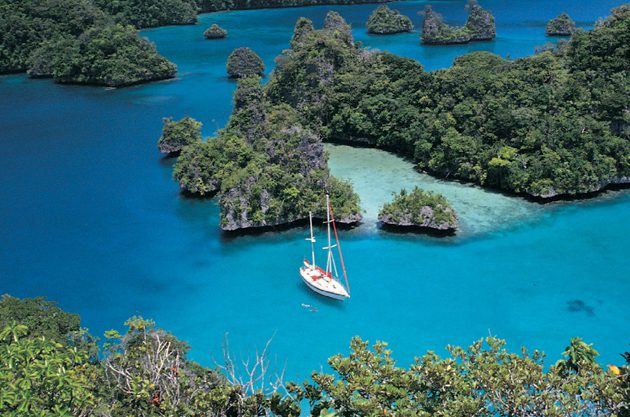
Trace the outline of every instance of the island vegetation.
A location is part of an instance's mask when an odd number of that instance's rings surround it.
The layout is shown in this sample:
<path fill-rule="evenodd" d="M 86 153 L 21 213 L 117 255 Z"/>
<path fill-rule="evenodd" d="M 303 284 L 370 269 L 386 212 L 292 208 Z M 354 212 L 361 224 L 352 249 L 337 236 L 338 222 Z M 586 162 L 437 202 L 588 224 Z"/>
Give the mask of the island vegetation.
<path fill-rule="evenodd" d="M 577 32 L 565 46 L 533 56 L 511 61 L 486 52 L 476 52 L 456 58 L 452 68 L 426 73 L 418 62 L 387 53 L 360 48 L 352 42 L 350 32 L 342 30 L 305 30 L 277 60 L 278 64 L 265 88 L 265 94 L 274 105 L 287 105 L 297 110 L 305 124 L 322 135 L 323 140 L 371 145 L 390 150 L 415 161 L 419 169 L 442 178 L 462 180 L 493 188 L 543 199 L 589 195 L 611 184 L 630 183 L 630 138 L 629 85 L 630 5 L 618 7 L 593 30 Z"/>
<path fill-rule="evenodd" d="M 89 0 L 72 1 L 68 0 L 0 0 L 0 30 L 3 34 L 0 38 L 0 73 L 22 72 L 27 71 L 32 77 L 52 77 L 56 82 L 104 85 L 117 87 L 174 77 L 177 67 L 157 53 L 153 44 L 138 35 L 133 27 L 114 23 L 111 17 L 98 8 Z"/>
<path fill-rule="evenodd" d="M 458 226 L 458 220 L 456 215 L 446 198 L 442 195 L 423 190 L 418 187 L 414 187 L 409 193 L 404 188 L 400 192 L 394 194 L 393 200 L 383 206 L 378 215 L 378 219 L 383 225 L 398 228 L 403 228 L 422 231 L 436 232 L 441 234 L 454 233 Z"/>
<path fill-rule="evenodd" d="M 337 222 L 353 224 L 361 220 L 359 201 L 350 184 L 330 176 L 326 162 L 326 156 L 321 138 L 301 121 L 297 111 L 286 105 L 275 106 L 268 102 L 258 77 L 249 77 L 239 81 L 234 97 L 234 110 L 227 126 L 216 137 L 184 147 L 174 168 L 174 177 L 179 183 L 183 191 L 192 195 L 209 196 L 219 193 L 219 204 L 221 211 L 221 228 L 226 231 L 283 225 L 306 219 L 311 211 L 318 218 L 325 218 L 325 192 L 329 193 L 333 202 Z"/>
<path fill-rule="evenodd" d="M 202 138 L 201 133 L 202 124 L 191 117 L 185 117 L 178 121 L 175 121 L 171 118 L 163 118 L 163 128 L 162 133 L 158 141 L 158 147 L 161 152 L 172 156 L 180 153 L 183 147 L 196 143 L 200 143 Z"/>
<path fill-rule="evenodd" d="M 439 45 L 468 43 L 472 41 L 485 41 L 494 39 L 496 36 L 496 26 L 494 16 L 488 11 L 484 9 L 474 0 L 470 0 L 467 5 L 469 15 L 465 25 L 460 27 L 448 25 L 440 14 L 434 11 L 431 6 L 426 6 L 423 13 L 424 17 L 423 27 L 421 35 L 421 40 L 423 44 Z"/>
<path fill-rule="evenodd" d="M 301 413 L 301 402 L 307 402 L 311 416 L 400 415 L 435 416 L 464 415 L 490 415 L 501 417 L 524 415 L 599 415 L 624 416 L 629 412 L 630 384 L 630 353 L 624 353 L 619 363 L 602 367 L 597 362 L 598 351 L 579 338 L 573 338 L 556 364 L 545 364 L 543 352 L 521 349 L 518 354 L 507 350 L 504 341 L 494 337 L 478 340 L 466 348 L 449 346 L 446 358 L 430 351 L 418 357 L 409 368 L 397 365 L 387 344 L 379 342 L 372 346 L 358 337 L 352 338 L 349 355 L 338 354 L 328 360 L 331 372 L 315 371 L 303 384 L 291 383 L 271 374 L 267 349 L 253 357 L 244 369 L 232 362 L 229 355 L 213 369 L 204 367 L 186 357 L 190 346 L 148 320 L 135 316 L 126 321 L 124 333 L 112 330 L 105 332 L 103 345 L 86 330 L 79 327 L 79 316 L 65 312 L 44 299 L 16 299 L 5 295 L 0 304 L 0 414 L 10 416 L 26 415 L 36 417 L 55 415 L 82 416 L 261 416 L 298 417 Z"/>
<path fill-rule="evenodd" d="M 228 59 L 226 68 L 229 78 L 244 78 L 254 76 L 264 76 L 265 67 L 262 60 L 251 48 L 245 47 L 241 47 L 233 50 Z"/>
<path fill-rule="evenodd" d="M 413 24 L 410 18 L 401 14 L 398 10 L 392 9 L 385 5 L 381 5 L 368 17 L 367 25 L 368 33 L 381 35 L 388 34 L 392 34 L 411 31 L 413 28 Z"/>
<path fill-rule="evenodd" d="M 146 28 L 170 25 L 184 25 L 195 24 L 197 20 L 198 7 L 195 0 L 94 0 L 98 6 L 112 16 L 116 22 L 126 25 L 132 25 L 138 28 Z"/>
<path fill-rule="evenodd" d="M 207 39 L 222 39 L 226 37 L 228 33 L 225 29 L 221 28 L 218 24 L 215 23 L 210 26 L 204 33 L 204 37 Z"/>
<path fill-rule="evenodd" d="M 197 3 L 202 11 L 206 12 L 210 12 L 230 10 L 245 10 L 250 9 L 273 8 L 300 7 L 311 6 L 334 5 L 345 5 L 375 3 L 384 3 L 391 0 L 199 0 Z"/>
<path fill-rule="evenodd" d="M 557 17 L 551 20 L 547 23 L 546 30 L 546 34 L 549 36 L 570 36 L 577 30 L 575 22 L 571 18 L 567 13 L 562 13 Z"/>

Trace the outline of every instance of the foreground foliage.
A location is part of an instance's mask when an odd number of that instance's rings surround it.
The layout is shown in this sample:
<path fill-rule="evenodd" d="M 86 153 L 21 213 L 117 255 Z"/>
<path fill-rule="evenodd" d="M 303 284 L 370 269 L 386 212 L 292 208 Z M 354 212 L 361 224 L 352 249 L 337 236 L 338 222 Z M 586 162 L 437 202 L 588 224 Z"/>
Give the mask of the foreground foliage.
<path fill-rule="evenodd" d="M 102 11 L 89 0 L 0 0 L 0 73 L 28 71 L 32 77 L 53 77 L 57 82 L 95 84 L 113 86 L 122 86 L 142 82 L 173 77 L 176 70 L 175 66 L 157 53 L 154 46 L 145 39 L 138 36 L 134 28 L 113 23 L 112 17 Z"/>
<path fill-rule="evenodd" d="M 43 300 L 3 299 L 0 308 L 18 319 L 0 329 L 0 413 L 4 416 L 100 416 L 104 417 L 223 416 L 237 417 L 268 416 L 296 417 L 301 415 L 300 401 L 309 401 L 312 416 L 336 415 L 341 416 L 452 416 L 489 415 L 504 417 L 541 415 L 548 416 L 624 416 L 629 412 L 630 384 L 630 353 L 623 354 L 626 364 L 604 370 L 596 362 L 597 351 L 577 337 L 572 339 L 561 359 L 551 366 L 545 365 L 543 352 L 522 350 L 520 354 L 507 351 L 504 341 L 491 337 L 477 341 L 467 348 L 448 347 L 449 356 L 441 359 L 435 352 L 428 352 L 407 368 L 397 366 L 386 344 L 378 342 L 371 349 L 367 342 L 355 337 L 351 342 L 351 353 L 347 356 L 339 354 L 328 360 L 333 373 L 315 372 L 303 384 L 285 383 L 266 374 L 270 366 L 264 355 L 256 357 L 254 368 L 249 368 L 241 378 L 228 353 L 221 371 L 202 367 L 187 358 L 188 346 L 149 320 L 134 316 L 125 323 L 126 332 L 107 331 L 106 342 L 99 352 L 92 338 L 84 330 L 82 339 L 72 333 L 55 335 L 58 341 L 31 332 L 23 323 L 37 323 L 43 312 L 32 305 L 50 306 L 45 310 L 53 320 L 60 311 Z M 259 381 L 277 381 L 263 384 Z"/>
<path fill-rule="evenodd" d="M 308 30 L 277 60 L 278 64 L 267 85 L 266 93 L 275 104 L 285 103 L 297 109 L 311 128 L 322 133 L 324 140 L 339 140 L 372 145 L 391 150 L 414 160 L 419 168 L 440 177 L 468 181 L 495 188 L 542 198 L 589 194 L 610 184 L 630 182 L 630 75 L 630 6 L 621 6 L 593 30 L 577 32 L 564 48 L 509 62 L 488 52 L 476 52 L 457 58 L 452 68 L 426 73 L 416 61 L 383 52 L 376 52 L 359 48 L 336 30 Z"/>

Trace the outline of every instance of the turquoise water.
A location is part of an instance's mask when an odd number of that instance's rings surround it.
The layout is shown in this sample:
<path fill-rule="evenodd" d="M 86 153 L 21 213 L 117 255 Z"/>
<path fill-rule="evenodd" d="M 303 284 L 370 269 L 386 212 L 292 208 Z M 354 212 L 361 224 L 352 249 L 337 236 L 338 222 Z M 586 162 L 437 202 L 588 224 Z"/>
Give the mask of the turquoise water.
<path fill-rule="evenodd" d="M 630 192 L 614 192 L 591 201 L 543 206 L 453 183 L 445 183 L 414 172 L 410 164 L 381 151 L 329 146 L 332 172 L 353 181 L 364 202 L 366 224 L 341 235 L 352 288 L 352 299 L 344 303 L 328 302 L 305 290 L 296 271 L 309 246 L 303 240 L 305 229 L 234 238 L 223 236 L 218 229 L 218 209 L 214 202 L 183 199 L 171 177 L 172 160 L 161 159 L 156 148 L 162 117 L 190 115 L 203 121 L 206 135 L 225 125 L 235 84 L 225 79 L 225 59 L 234 46 L 251 46 L 272 68 L 274 57 L 286 46 L 296 17 L 309 16 L 319 25 L 327 9 L 336 9 L 355 26 L 355 37 L 366 45 L 419 59 L 428 70 L 447 67 L 455 57 L 473 49 L 486 49 L 514 57 L 527 55 L 544 42 L 545 20 L 566 9 L 586 28 L 616 4 L 611 1 L 500 1 L 481 2 L 496 12 L 499 36 L 494 42 L 452 47 L 421 47 L 416 33 L 384 37 L 368 37 L 361 26 L 375 6 L 323 7 L 210 14 L 202 16 L 199 26 L 162 28 L 144 32 L 179 68 L 178 79 L 120 90 L 57 85 L 45 80 L 29 80 L 22 76 L 0 77 L 0 180 L 0 291 L 19 296 L 45 295 L 80 315 L 95 334 L 118 325 L 134 313 L 152 318 L 192 345 L 192 357 L 208 365 L 221 356 L 221 343 L 226 332 L 235 353 L 248 356 L 273 336 L 271 353 L 289 378 L 302 378 L 336 352 L 345 351 L 352 335 L 389 341 L 402 363 L 429 349 L 441 350 L 447 344 L 465 344 L 491 333 L 507 339 L 513 348 L 523 345 L 547 351 L 554 362 L 572 335 L 595 343 L 605 363 L 617 362 L 630 341 L 630 256 Z M 462 234 L 445 240 L 380 232 L 373 221 L 381 203 L 400 187 L 419 185 L 445 193 L 461 215 Z M 464 21 L 463 1 L 434 3 L 450 22 Z M 214 21 L 230 31 L 228 40 L 203 41 L 202 31 Z M 409 2 L 395 5 L 419 22 L 415 13 L 425 3 Z M 317 307 L 317 313 L 301 307 L 302 302 Z"/>

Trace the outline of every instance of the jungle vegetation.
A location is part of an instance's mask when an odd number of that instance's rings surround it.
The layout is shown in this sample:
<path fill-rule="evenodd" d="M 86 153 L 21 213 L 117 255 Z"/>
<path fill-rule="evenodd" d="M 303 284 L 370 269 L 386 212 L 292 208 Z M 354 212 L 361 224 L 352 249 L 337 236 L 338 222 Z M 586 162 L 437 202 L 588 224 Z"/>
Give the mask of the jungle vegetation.
<path fill-rule="evenodd" d="M 301 401 L 307 401 L 312 416 L 387 416 L 391 415 L 412 416 L 492 415 L 499 417 L 534 415 L 559 416 L 578 415 L 622 417 L 629 415 L 630 353 L 619 356 L 619 364 L 602 367 L 596 362 L 597 351 L 579 338 L 573 338 L 556 363 L 547 364 L 543 352 L 522 349 L 517 353 L 509 352 L 503 340 L 493 337 L 478 340 L 466 348 L 449 346 L 445 358 L 430 351 L 419 357 L 408 367 L 398 366 L 386 343 L 378 342 L 372 346 L 358 337 L 352 338 L 349 355 L 339 354 L 328 359 L 330 372 L 315 371 L 301 384 L 288 382 L 268 374 L 269 359 L 264 354 L 256 355 L 250 363 L 268 371 L 248 373 L 252 368 L 240 370 L 229 359 L 208 369 L 187 358 L 189 346 L 149 320 L 134 316 L 125 322 L 125 332 L 106 331 L 102 345 L 85 329 L 77 330 L 77 315 L 65 313 L 44 299 L 19 300 L 6 297 L 0 303 L 0 310 L 12 316 L 0 329 L 0 413 L 4 416 L 73 416 L 118 417 L 215 416 L 238 417 L 264 416 L 297 417 L 301 412 Z M 41 332 L 42 317 L 61 324 Z M 261 376 L 272 384 L 259 384 Z"/>
<path fill-rule="evenodd" d="M 472 41 L 485 41 L 494 39 L 496 36 L 496 26 L 494 16 L 488 11 L 479 6 L 476 0 L 468 0 L 467 7 L 469 14 L 465 25 L 460 27 L 456 26 L 452 26 L 444 22 L 443 17 L 438 13 L 434 11 L 430 5 L 426 6 L 423 13 L 424 16 L 423 27 L 421 35 L 421 43 L 426 44 L 439 45 L 468 43 Z"/>
<path fill-rule="evenodd" d="M 185 117 L 178 121 L 175 121 L 171 118 L 164 118 L 162 134 L 158 141 L 158 147 L 161 153 L 171 154 L 179 153 L 183 147 L 195 143 L 201 142 L 201 132 L 202 124 L 190 117 Z"/>
<path fill-rule="evenodd" d="M 546 30 L 546 34 L 549 36 L 570 36 L 577 30 L 575 22 L 571 18 L 567 13 L 562 13 L 557 17 L 551 20 L 547 23 Z"/>
<path fill-rule="evenodd" d="M 229 78 L 242 78 L 254 76 L 262 77 L 264 74 L 265 67 L 262 60 L 251 48 L 245 47 L 240 47 L 233 50 L 231 54 L 229 55 L 226 67 Z"/>
<path fill-rule="evenodd" d="M 174 168 L 174 177 L 184 192 L 201 196 L 212 196 L 219 192 L 219 204 L 221 211 L 221 229 L 231 230 L 280 225 L 307 218 L 310 211 L 320 218 L 325 217 L 324 192 L 328 192 L 333 200 L 336 218 L 343 223 L 353 223 L 360 220 L 359 200 L 349 184 L 331 177 L 326 164 L 326 158 L 321 138 L 303 124 L 296 110 L 285 104 L 276 106 L 269 104 L 258 77 L 248 77 L 239 81 L 234 97 L 234 111 L 226 127 L 215 137 L 184 147 Z"/>
<path fill-rule="evenodd" d="M 310 23 L 302 20 L 299 34 L 279 58 L 263 94 L 275 105 L 285 104 L 297 110 L 302 121 L 325 140 L 365 144 L 391 150 L 414 161 L 419 169 L 442 178 L 461 180 L 507 191 L 542 198 L 587 195 L 610 184 L 630 182 L 630 5 L 617 7 L 592 30 L 578 32 L 562 47 L 523 59 L 507 60 L 486 52 L 476 52 L 457 58 L 451 68 L 428 73 L 416 61 L 387 53 L 363 49 L 354 44 L 350 33 L 339 24 L 336 29 L 313 30 Z"/>
<path fill-rule="evenodd" d="M 228 33 L 225 29 L 221 28 L 218 24 L 214 23 L 216 24 L 212 24 L 209 28 L 204 31 L 204 37 L 207 39 L 221 39 L 226 37 Z"/>
<path fill-rule="evenodd" d="M 403 226 L 412 226 L 421 227 L 438 230 L 448 230 L 457 228 L 458 220 L 454 210 L 450 205 L 448 201 L 443 195 L 423 190 L 418 187 L 415 187 L 410 191 L 403 189 L 399 192 L 395 193 L 391 202 L 384 204 L 378 215 L 379 221 L 383 222 L 390 225 Z"/>
<path fill-rule="evenodd" d="M 158 54 L 153 44 L 138 35 L 133 27 L 115 23 L 112 17 L 100 9 L 90 0 L 0 0 L 0 73 L 21 72 L 28 71 L 32 77 L 52 77 L 56 82 L 123 86 L 148 81 L 174 77 L 176 66 Z"/>
<path fill-rule="evenodd" d="M 383 5 L 374 10 L 369 17 L 366 25 L 369 33 L 376 34 L 392 34 L 411 31 L 413 28 L 413 23 L 409 17 L 401 14 L 398 10 L 392 9 L 385 5 Z"/>

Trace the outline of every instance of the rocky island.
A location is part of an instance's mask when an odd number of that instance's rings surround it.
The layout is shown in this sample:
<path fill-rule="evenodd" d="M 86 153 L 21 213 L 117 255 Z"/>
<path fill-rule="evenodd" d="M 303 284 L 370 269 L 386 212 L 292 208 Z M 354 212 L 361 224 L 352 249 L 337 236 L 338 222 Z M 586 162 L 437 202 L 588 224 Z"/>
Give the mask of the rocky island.
<path fill-rule="evenodd" d="M 202 124 L 191 117 L 185 117 L 178 121 L 175 121 L 171 118 L 164 118 L 162 134 L 158 141 L 158 147 L 161 153 L 167 154 L 169 156 L 173 156 L 179 154 L 183 147 L 196 143 L 200 143 L 202 139 L 201 134 Z"/>
<path fill-rule="evenodd" d="M 301 112 L 312 129 L 321 133 L 325 141 L 340 141 L 383 148 L 413 160 L 419 169 L 437 177 L 463 181 L 543 200 L 589 195 L 610 185 L 630 183 L 630 165 L 627 160 L 630 149 L 627 90 L 630 62 L 624 52 L 630 42 L 630 7 L 621 6 L 593 30 L 576 32 L 561 54 L 545 53 L 511 61 L 487 52 L 476 52 L 457 58 L 451 68 L 426 73 L 417 61 L 382 52 L 361 48 L 351 41 L 347 32 L 331 30 L 308 30 L 277 60 L 278 64 L 266 86 L 266 96 L 276 105 L 287 105 Z"/>
<path fill-rule="evenodd" d="M 233 51 L 228 58 L 227 65 L 227 73 L 230 78 L 243 78 L 251 76 L 263 76 L 265 68 L 263 61 L 253 50 L 247 47 L 240 47 Z"/>
<path fill-rule="evenodd" d="M 410 32 L 413 28 L 413 24 L 410 18 L 402 14 L 397 10 L 392 9 L 385 5 L 379 7 L 368 17 L 367 25 L 368 33 L 381 35 L 388 34 L 394 34 L 404 32 Z"/>
<path fill-rule="evenodd" d="M 307 219 L 310 211 L 318 218 L 325 218 L 325 192 L 329 193 L 334 207 L 336 220 L 341 224 L 355 224 L 361 220 L 358 197 L 350 184 L 332 177 L 328 170 L 323 144 L 320 136 L 303 122 L 296 110 L 286 105 L 274 105 L 265 96 L 258 77 L 248 77 L 240 81 L 234 96 L 234 111 L 225 129 L 221 130 L 218 136 L 202 142 L 196 142 L 184 147 L 174 169 L 174 176 L 185 193 L 202 196 L 212 196 L 218 193 L 221 212 L 221 229 L 228 231 L 287 225 Z"/>
<path fill-rule="evenodd" d="M 218 24 L 212 24 L 204 33 L 204 37 L 207 39 L 222 39 L 226 37 L 227 35 L 227 31 L 219 26 Z"/>
<path fill-rule="evenodd" d="M 44 0 L 37 2 L 26 0 L 17 0 L 9 6 L 1 9 L 0 30 L 4 33 L 15 33 L 16 27 L 21 27 L 20 36 L 0 36 L 0 73 L 23 72 L 27 70 L 30 76 L 40 78 L 49 77 L 60 83 L 91 84 L 118 87 L 175 77 L 176 66 L 157 53 L 154 45 L 137 34 L 136 29 L 131 26 L 112 23 L 112 18 L 87 0 L 74 1 L 68 0 Z"/>
<path fill-rule="evenodd" d="M 426 6 L 423 13 L 424 17 L 423 27 L 421 35 L 421 40 L 422 44 L 437 45 L 460 44 L 468 43 L 472 41 L 485 41 L 494 39 L 496 36 L 496 27 L 495 20 L 492 14 L 479 6 L 476 1 L 472 0 L 467 5 L 469 13 L 466 24 L 462 27 L 449 25 L 445 23 L 442 16 L 433 10 L 431 6 Z"/>
<path fill-rule="evenodd" d="M 546 36 L 571 36 L 577 30 L 575 22 L 571 18 L 567 13 L 562 13 L 557 17 L 551 20 L 547 23 L 546 30 Z"/>
<path fill-rule="evenodd" d="M 426 191 L 416 187 L 410 192 L 403 190 L 394 195 L 393 201 L 385 204 L 379 213 L 378 220 L 386 227 L 398 229 L 405 229 L 430 232 L 442 235 L 453 234 L 456 230 L 458 226 L 458 220 L 455 213 L 444 196 Z"/>

